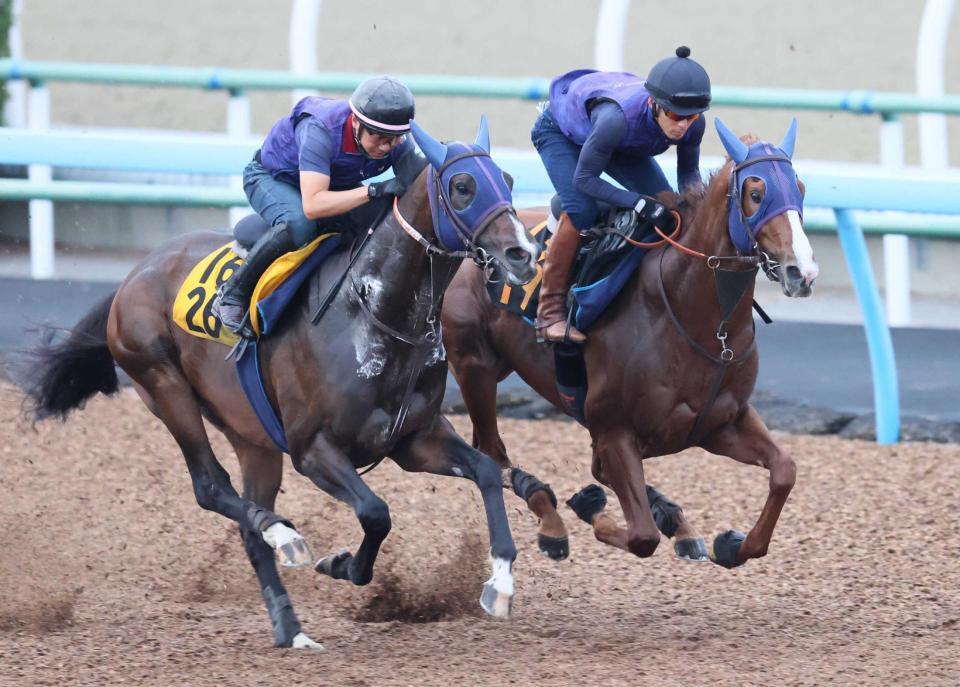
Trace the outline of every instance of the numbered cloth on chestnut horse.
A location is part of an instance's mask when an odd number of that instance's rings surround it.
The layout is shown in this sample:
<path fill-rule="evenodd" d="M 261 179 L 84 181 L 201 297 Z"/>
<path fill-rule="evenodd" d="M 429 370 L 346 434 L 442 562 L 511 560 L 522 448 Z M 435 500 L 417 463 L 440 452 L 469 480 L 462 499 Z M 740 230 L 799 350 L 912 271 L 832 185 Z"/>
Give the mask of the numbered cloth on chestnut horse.
<path fill-rule="evenodd" d="M 211 309 L 218 288 L 230 277 L 244 260 L 233 250 L 233 241 L 210 253 L 194 267 L 179 288 L 173 307 L 173 318 L 177 325 L 192 335 L 232 346 L 239 341 L 238 335 L 224 327 Z M 329 233 L 320 236 L 301 249 L 288 253 L 277 260 L 266 270 L 258 282 L 251 299 L 251 324 L 258 337 L 267 335 L 274 329 L 286 306 L 303 282 L 326 257 L 340 246 L 341 234 Z"/>
<path fill-rule="evenodd" d="M 608 220 L 595 229 L 600 238 L 588 239 L 580 251 L 573 269 L 575 277 L 572 282 L 570 310 L 574 325 L 581 330 L 588 329 L 620 292 L 649 249 L 630 244 L 626 238 L 645 243 L 655 242 L 659 237 L 652 228 L 652 224 L 635 222 L 632 212 L 620 212 L 612 211 Z M 543 272 L 542 265 L 552 237 L 547 228 L 546 220 L 529 230 L 541 248 L 537 275 L 532 281 L 522 287 L 513 287 L 498 278 L 487 283 L 487 290 L 492 300 L 497 306 L 519 315 L 532 326 L 535 321 Z"/>

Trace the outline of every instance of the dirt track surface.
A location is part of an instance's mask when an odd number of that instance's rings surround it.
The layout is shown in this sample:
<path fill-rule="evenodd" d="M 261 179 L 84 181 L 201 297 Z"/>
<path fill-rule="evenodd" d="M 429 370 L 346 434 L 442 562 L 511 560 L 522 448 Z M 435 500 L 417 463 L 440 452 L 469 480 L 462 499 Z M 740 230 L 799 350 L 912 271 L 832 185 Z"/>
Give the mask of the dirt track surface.
<path fill-rule="evenodd" d="M 485 532 L 479 495 L 469 482 L 408 474 L 387 463 L 366 477 L 371 487 L 389 503 L 394 524 L 370 587 L 358 588 L 301 569 L 282 573 L 306 632 L 326 646 L 324 653 L 272 649 L 269 623 L 234 524 L 197 507 L 183 461 L 172 439 L 129 389 L 113 399 L 97 399 L 65 425 L 47 422 L 33 431 L 19 419 L 20 395 L 5 386 L 1 391 L 0 501 L 0 685 L 488 685 L 521 684 L 588 685 L 954 685 L 960 682 L 960 521 L 956 514 L 956 485 L 960 484 L 960 446 L 916 443 L 889 447 L 839 439 L 777 435 L 798 462 L 798 480 L 767 558 L 732 571 L 674 560 L 668 541 L 648 560 L 637 559 L 597 543 L 588 528 L 564 508 L 571 534 L 572 558 L 559 564 L 542 557 L 535 547 L 536 522 L 519 500 L 509 494 L 507 504 L 520 553 L 515 568 L 517 590 L 512 621 L 496 621 L 480 615 L 477 599 L 486 575 Z M 746 529 L 758 513 L 766 488 L 766 473 L 696 451 L 647 463 L 647 478 L 684 506 L 689 518 L 711 536 L 730 527 Z M 588 435 L 572 423 L 507 420 L 501 428 L 515 459 L 553 485 L 562 499 L 590 481 Z M 317 555 L 359 544 L 359 526 L 348 508 L 317 491 L 288 467 L 277 510 L 294 521 Z M 214 445 L 237 484 L 236 461 L 219 435 Z M 537 438 L 550 438 L 548 454 L 536 450 Z M 468 435 L 466 417 L 452 418 L 459 431 Z"/>

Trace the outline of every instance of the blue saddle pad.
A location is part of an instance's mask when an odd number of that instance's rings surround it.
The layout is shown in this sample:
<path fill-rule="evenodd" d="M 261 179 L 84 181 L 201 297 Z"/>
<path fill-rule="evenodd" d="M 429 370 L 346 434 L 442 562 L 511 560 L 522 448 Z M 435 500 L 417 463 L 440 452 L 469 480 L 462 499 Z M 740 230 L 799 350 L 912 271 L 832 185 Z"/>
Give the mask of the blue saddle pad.
<path fill-rule="evenodd" d="M 285 432 L 279 416 L 270 401 L 264 388 L 260 366 L 258 341 L 250 341 L 245 344 L 236 361 L 236 369 L 239 381 L 247 398 L 266 431 L 277 447 L 285 453 L 289 453 Z M 340 246 L 342 240 L 339 236 L 333 236 L 322 242 L 312 254 L 279 286 L 269 295 L 256 304 L 261 325 L 262 337 L 273 331 L 290 302 L 304 283 L 326 258 Z"/>
<path fill-rule="evenodd" d="M 648 250 L 630 245 L 615 235 L 607 235 L 582 249 L 575 268 L 574 285 L 571 289 L 574 325 L 582 331 L 586 331 L 597 319 L 620 292 L 640 264 Z M 494 279 L 488 282 L 486 288 L 494 304 L 518 315 L 530 325 L 534 325 L 542 280 L 542 263 L 546 252 L 542 250 L 537 275 L 530 283 L 521 287 L 510 286 L 504 279 Z M 549 248 L 548 234 L 539 225 L 530 231 L 542 249 Z M 642 237 L 642 242 L 652 242 L 659 238 L 653 231 Z M 604 243 L 617 243 L 621 244 L 612 248 Z M 602 253 L 590 255 L 598 249 Z"/>

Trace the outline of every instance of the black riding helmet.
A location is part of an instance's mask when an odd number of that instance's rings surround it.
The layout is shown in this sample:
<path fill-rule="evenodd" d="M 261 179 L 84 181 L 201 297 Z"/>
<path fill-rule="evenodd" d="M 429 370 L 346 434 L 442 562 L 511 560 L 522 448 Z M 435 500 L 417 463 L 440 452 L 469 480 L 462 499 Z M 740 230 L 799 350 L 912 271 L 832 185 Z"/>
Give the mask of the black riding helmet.
<path fill-rule="evenodd" d="M 374 132 L 387 135 L 400 135 L 410 132 L 410 122 L 414 117 L 415 111 L 414 98 L 410 90 L 400 82 L 387 76 L 370 78 L 357 86 L 349 100 L 350 108 L 363 127 Z"/>
<path fill-rule="evenodd" d="M 652 68 L 645 82 L 645 87 L 659 106 L 680 115 L 691 115 L 709 110 L 711 98 L 711 88 L 709 76 L 701 65 L 689 57 L 691 50 L 685 46 L 681 46 L 676 49 L 676 56 L 661 60 Z"/>

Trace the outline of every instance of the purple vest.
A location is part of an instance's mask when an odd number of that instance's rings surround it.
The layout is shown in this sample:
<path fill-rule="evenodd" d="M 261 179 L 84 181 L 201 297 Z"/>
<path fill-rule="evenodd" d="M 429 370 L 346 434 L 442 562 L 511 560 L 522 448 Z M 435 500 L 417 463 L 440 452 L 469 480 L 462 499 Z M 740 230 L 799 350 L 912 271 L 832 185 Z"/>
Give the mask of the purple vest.
<path fill-rule="evenodd" d="M 631 73 L 623 72 L 603 72 L 583 69 L 569 72 L 554 79 L 550 86 L 550 114 L 565 135 L 577 145 L 583 145 L 592 130 L 588 106 L 592 100 L 603 99 L 617 103 L 625 114 L 628 127 L 626 136 L 618 149 L 638 154 L 653 156 L 662 153 L 672 145 L 690 142 L 692 126 L 680 141 L 670 141 L 655 120 L 653 110 L 648 104 L 649 93 L 644 87 L 644 80 Z"/>
<path fill-rule="evenodd" d="M 346 123 L 351 113 L 348 101 L 309 96 L 297 102 L 290 115 L 281 119 L 272 127 L 261 148 L 261 163 L 277 178 L 299 184 L 299 150 L 294 131 L 296 124 L 307 116 L 315 117 L 328 132 L 334 153 L 330 163 L 330 191 L 348 190 L 360 186 L 363 180 L 377 176 L 393 165 L 401 153 L 407 149 L 404 145 L 398 145 L 383 159 L 377 160 L 371 159 L 358 152 L 348 152 L 343 149 L 343 134 Z"/>

